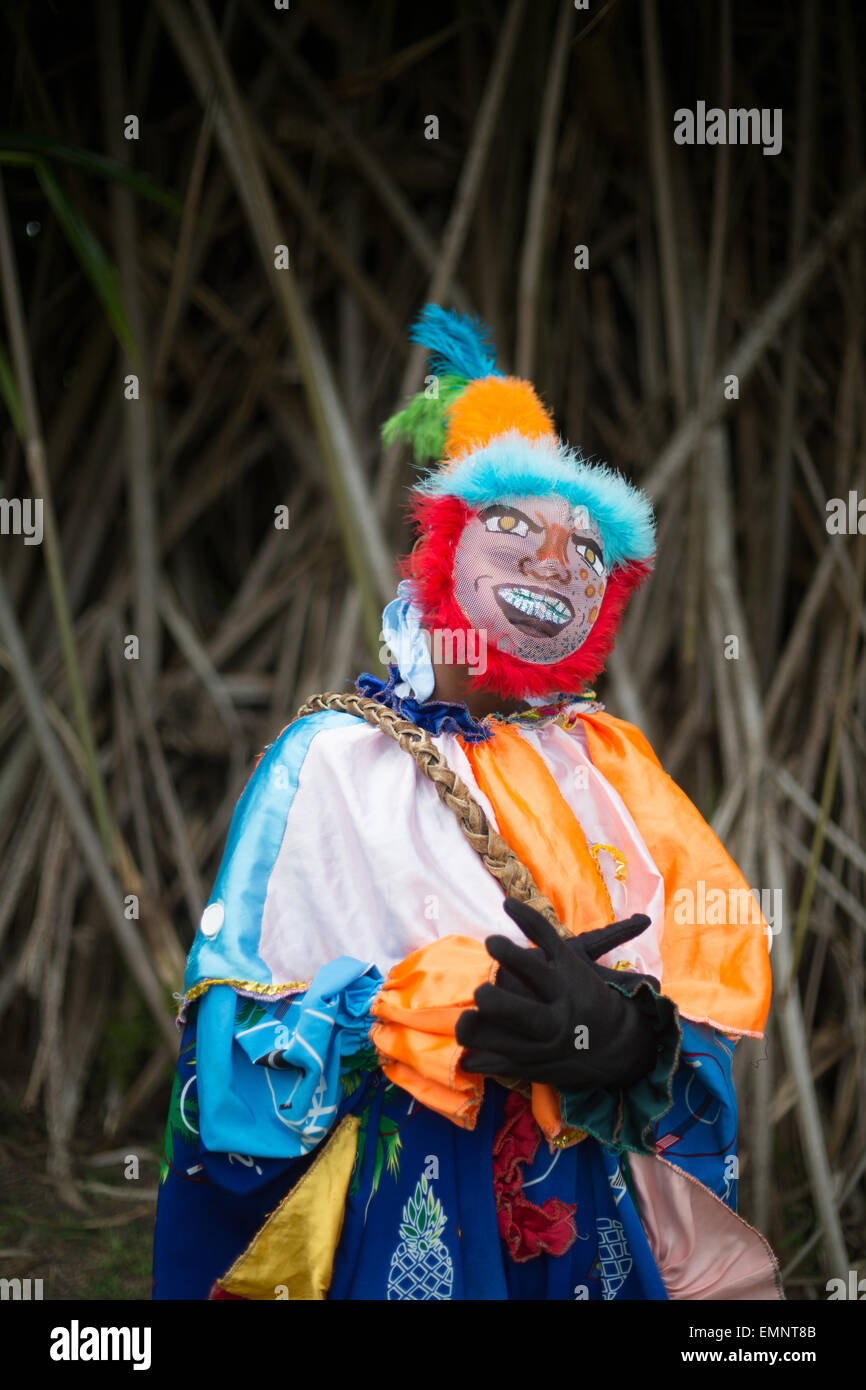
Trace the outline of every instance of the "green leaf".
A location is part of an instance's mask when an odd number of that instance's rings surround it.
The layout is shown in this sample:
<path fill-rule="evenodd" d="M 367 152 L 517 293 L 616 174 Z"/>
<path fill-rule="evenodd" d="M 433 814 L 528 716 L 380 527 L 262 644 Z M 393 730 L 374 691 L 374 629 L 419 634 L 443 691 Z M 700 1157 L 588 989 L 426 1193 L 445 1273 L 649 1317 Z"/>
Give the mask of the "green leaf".
<path fill-rule="evenodd" d="M 175 193 L 149 176 L 103 154 L 68 144 L 45 134 L 0 130 L 0 163 L 36 166 L 48 159 L 77 168 L 87 173 L 122 184 L 138 195 L 178 215 L 182 210 L 182 202 Z"/>
<path fill-rule="evenodd" d="M 342 1060 L 341 1085 L 345 1096 L 353 1094 L 361 1083 L 361 1079 L 364 1073 L 377 1070 L 378 1064 L 375 1048 L 369 1045 L 365 1045 L 355 1053 Z"/>
<path fill-rule="evenodd" d="M 19 437 L 23 439 L 25 432 L 25 425 L 23 408 L 17 382 L 12 365 L 1 343 L 0 345 L 0 393 L 7 407 L 15 429 Z"/>
<path fill-rule="evenodd" d="M 386 1165 L 388 1172 L 397 1180 L 400 1169 L 400 1152 L 402 1148 L 402 1141 L 397 1130 L 391 1133 L 387 1133 L 383 1136 L 386 1152 Z"/>
<path fill-rule="evenodd" d="M 52 169 L 47 164 L 37 162 L 34 166 L 38 179 L 71 247 L 101 302 L 116 336 L 130 357 L 137 358 L 138 354 L 122 300 L 115 270 L 98 240 L 74 204 L 69 200 Z"/>
<path fill-rule="evenodd" d="M 384 1153 L 381 1135 L 377 1136 L 372 1185 L 372 1194 L 377 1193 L 383 1164 Z"/>
<path fill-rule="evenodd" d="M 360 1179 L 366 1146 L 368 1126 L 372 1101 L 372 1096 L 367 1102 L 360 1116 L 360 1122 L 357 1139 L 355 1165 L 353 1174 L 348 1193 L 353 1197 L 357 1196 L 360 1190 Z"/>
<path fill-rule="evenodd" d="M 265 1017 L 267 1011 L 257 1000 L 240 997 L 235 1018 L 236 1027 L 253 1027 Z"/>

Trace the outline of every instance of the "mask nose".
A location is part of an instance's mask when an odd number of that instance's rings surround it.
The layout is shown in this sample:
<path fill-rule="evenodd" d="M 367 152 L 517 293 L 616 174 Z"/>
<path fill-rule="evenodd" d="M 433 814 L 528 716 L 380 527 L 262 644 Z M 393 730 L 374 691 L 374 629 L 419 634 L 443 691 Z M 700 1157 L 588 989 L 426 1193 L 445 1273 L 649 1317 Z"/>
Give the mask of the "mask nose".
<path fill-rule="evenodd" d="M 560 525 L 547 526 L 534 556 L 527 556 L 519 565 L 522 574 L 545 580 L 557 580 L 562 583 L 568 583 L 573 575 L 567 561 L 567 551 L 569 532 Z"/>

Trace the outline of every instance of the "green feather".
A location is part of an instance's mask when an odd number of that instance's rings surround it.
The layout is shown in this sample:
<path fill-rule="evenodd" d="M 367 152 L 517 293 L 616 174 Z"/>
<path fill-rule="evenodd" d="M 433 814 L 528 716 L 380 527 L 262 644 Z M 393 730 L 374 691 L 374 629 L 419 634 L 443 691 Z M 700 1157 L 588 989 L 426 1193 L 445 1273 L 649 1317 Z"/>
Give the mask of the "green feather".
<path fill-rule="evenodd" d="M 398 440 L 412 444 L 415 461 L 419 465 L 441 458 L 444 451 L 446 435 L 446 415 L 451 405 L 467 386 L 466 378 L 452 375 L 442 375 L 437 378 L 438 395 L 428 396 L 426 389 L 416 394 L 405 408 L 388 419 L 382 427 L 382 436 L 387 446 Z"/>

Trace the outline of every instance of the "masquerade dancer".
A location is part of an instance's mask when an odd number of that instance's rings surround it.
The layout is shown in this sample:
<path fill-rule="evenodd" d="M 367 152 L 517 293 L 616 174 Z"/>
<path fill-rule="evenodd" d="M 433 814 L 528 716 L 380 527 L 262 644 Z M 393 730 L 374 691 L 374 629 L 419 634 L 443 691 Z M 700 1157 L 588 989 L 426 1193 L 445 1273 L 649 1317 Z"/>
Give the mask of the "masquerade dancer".
<path fill-rule="evenodd" d="M 502 375 L 480 324 L 427 305 L 411 335 L 431 351 L 427 387 L 384 427 L 385 440 L 408 440 L 425 472 L 410 496 L 419 537 L 382 624 L 390 656 L 387 681 L 362 674 L 353 693 L 315 695 L 259 759 L 232 819 L 222 863 L 190 955 L 179 1019 L 185 1027 L 167 1127 L 155 1249 L 157 1299 L 772 1300 L 782 1297 L 775 1259 L 763 1237 L 737 1216 L 737 1108 L 730 1067 L 737 1038 L 762 1036 L 771 994 L 768 927 L 735 864 L 636 728 L 602 710 L 588 684 L 601 672 L 629 598 L 651 572 L 655 534 L 649 501 L 617 473 L 564 446 L 531 383 Z"/>

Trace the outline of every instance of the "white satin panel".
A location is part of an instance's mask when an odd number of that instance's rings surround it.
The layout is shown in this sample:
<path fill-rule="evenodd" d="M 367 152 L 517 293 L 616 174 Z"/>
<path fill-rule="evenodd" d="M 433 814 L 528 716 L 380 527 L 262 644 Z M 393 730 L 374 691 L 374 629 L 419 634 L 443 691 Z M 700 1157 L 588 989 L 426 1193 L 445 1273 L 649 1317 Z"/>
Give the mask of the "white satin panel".
<path fill-rule="evenodd" d="M 601 958 L 601 963 L 612 967 L 619 962 L 628 962 L 640 972 L 662 979 L 662 963 L 659 948 L 664 921 L 665 897 L 664 882 L 622 797 L 592 764 L 583 726 L 570 733 L 554 724 L 535 731 L 521 730 L 521 734 L 539 753 L 552 774 L 563 797 L 577 818 L 589 846 L 603 844 L 615 847 L 626 858 L 626 879 L 616 879 L 612 856 L 604 851 L 599 854 L 598 863 L 614 909 L 614 920 L 622 920 L 636 913 L 644 913 L 650 917 L 651 925 L 643 934 Z"/>
<path fill-rule="evenodd" d="M 324 729 L 313 739 L 302 768 L 283 839 L 269 881 L 262 920 L 260 952 L 275 982 L 310 979 L 322 965 L 342 954 L 376 964 L 383 974 L 413 951 L 444 935 L 456 934 L 481 939 L 501 933 L 522 946 L 527 940 L 502 910 L 502 891 L 466 840 L 454 814 L 441 801 L 410 755 L 380 731 L 359 722 L 357 727 Z M 619 916 L 642 910 L 661 921 L 664 888 L 620 798 L 593 767 L 578 737 L 551 727 L 530 735 L 580 822 L 589 841 L 613 844 L 629 859 L 628 912 L 618 913 L 621 895 L 611 897 Z M 433 739 L 496 827 L 492 806 L 477 785 L 455 734 L 442 734 Z M 605 960 L 627 959 L 658 977 L 662 971 L 652 929 Z M 579 764 L 587 766 L 588 790 L 575 790 L 574 768 Z"/>

